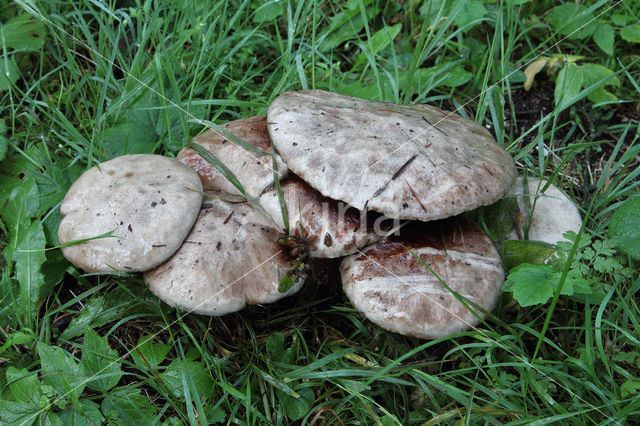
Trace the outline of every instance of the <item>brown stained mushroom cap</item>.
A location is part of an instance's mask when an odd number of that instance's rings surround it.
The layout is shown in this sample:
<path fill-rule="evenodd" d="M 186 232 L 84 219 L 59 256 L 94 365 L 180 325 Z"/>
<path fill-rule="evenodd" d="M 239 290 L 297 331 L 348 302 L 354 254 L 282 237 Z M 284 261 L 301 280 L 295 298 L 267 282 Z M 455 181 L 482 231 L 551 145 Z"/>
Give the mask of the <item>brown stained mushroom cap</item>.
<path fill-rule="evenodd" d="M 62 248 L 64 256 L 72 263 L 86 272 L 139 272 L 153 268 L 169 258 L 180 246 L 197 218 L 202 198 L 202 185 L 196 173 L 178 161 L 158 155 L 138 154 L 117 157 L 88 170 L 72 185 L 62 202 L 60 209 L 62 218 L 58 231 L 59 242 L 63 244 L 76 240 L 91 238 L 113 231 L 113 237 L 96 239 Z"/>
<path fill-rule="evenodd" d="M 542 241 L 553 244 L 559 241 L 564 241 L 563 233 L 570 231 L 578 233 L 582 225 L 582 219 L 576 205 L 559 189 L 551 183 L 545 190 L 548 181 L 530 177 L 526 180 L 528 189 L 525 196 L 524 177 L 519 177 L 509 194 L 517 196 L 517 209 L 516 216 L 520 229 L 520 235 L 523 235 L 523 227 L 527 219 L 527 215 L 531 214 L 528 224 L 528 239 Z M 506 239 L 518 239 L 518 232 L 513 228 Z M 525 201 L 528 197 L 528 205 L 525 207 Z"/>
<path fill-rule="evenodd" d="M 427 223 L 413 223 L 402 229 L 402 235 L 376 244 L 360 253 L 345 258 L 340 266 L 344 291 L 354 306 L 370 320 L 384 329 L 405 335 L 426 339 L 434 339 L 474 327 L 479 321 L 423 264 L 403 247 L 408 248 L 414 252 L 453 290 L 488 311 L 494 308 L 499 297 L 504 277 L 504 270 L 498 253 L 491 240 L 474 225 L 459 218 Z"/>
<path fill-rule="evenodd" d="M 278 232 L 262 214 L 243 203 L 231 204 L 219 199 L 206 200 L 191 232 L 180 249 L 166 263 L 144 274 L 145 283 L 155 295 L 170 305 L 188 311 L 206 315 L 219 316 L 242 309 L 247 304 L 270 303 L 297 292 L 303 284 L 303 280 L 299 280 L 286 292 L 279 292 L 278 287 L 280 277 L 287 274 L 290 263 L 277 242 Z"/>
<path fill-rule="evenodd" d="M 223 136 L 210 129 L 192 140 L 211 152 L 231 170 L 242 184 L 249 195 L 255 198 L 259 196 L 265 188 L 273 184 L 272 156 L 261 155 L 248 151 L 228 140 Z M 236 195 L 241 195 L 239 191 L 211 164 L 192 150 L 184 147 L 179 153 L 177 158 L 198 173 L 202 181 L 204 189 L 208 191 L 221 191 Z M 257 148 L 271 154 L 271 147 L 266 122 L 266 116 L 255 116 L 230 122 L 220 126 Z M 286 176 L 288 172 L 288 167 L 276 153 L 277 170 L 281 178 Z"/>
<path fill-rule="evenodd" d="M 282 186 L 282 191 L 287 209 L 290 231 L 293 236 L 301 238 L 309 243 L 309 253 L 311 257 L 326 258 L 334 258 L 343 256 L 353 253 L 357 250 L 382 238 L 383 233 L 381 229 L 369 228 L 367 223 L 362 223 L 361 212 L 340 201 L 333 200 L 323 196 L 299 178 L 292 176 Z M 262 195 L 259 201 L 280 227 L 284 229 L 281 207 L 276 191 L 272 190 Z M 381 220 L 375 223 L 378 228 L 382 228 Z"/>
<path fill-rule="evenodd" d="M 486 129 L 456 114 L 446 113 L 428 105 L 401 105 L 385 102 L 369 101 L 316 90 L 310 91 L 287 92 L 274 100 L 268 109 L 268 127 L 274 145 L 291 170 L 327 197 L 343 201 L 360 210 L 367 208 L 381 213 L 390 218 L 411 219 L 426 221 L 449 217 L 497 201 L 507 193 L 516 177 L 516 170 L 512 159 L 493 139 Z"/>

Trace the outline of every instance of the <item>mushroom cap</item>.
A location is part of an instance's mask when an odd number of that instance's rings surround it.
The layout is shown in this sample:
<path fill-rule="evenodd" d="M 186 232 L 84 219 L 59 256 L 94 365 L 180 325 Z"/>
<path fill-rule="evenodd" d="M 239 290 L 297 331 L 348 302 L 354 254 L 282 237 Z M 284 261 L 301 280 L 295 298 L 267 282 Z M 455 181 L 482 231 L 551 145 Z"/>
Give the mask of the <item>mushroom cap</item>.
<path fill-rule="evenodd" d="M 146 154 L 135 154 L 118 157 L 87 170 L 70 188 L 62 202 L 60 209 L 62 218 L 58 231 L 58 237 L 61 244 L 76 240 L 91 238 L 113 231 L 113 237 L 95 239 L 62 248 L 63 255 L 72 263 L 87 272 L 139 272 L 153 268 L 169 258 L 180 246 L 197 218 L 202 198 L 202 186 L 197 174 L 180 162 L 163 156 Z"/>
<path fill-rule="evenodd" d="M 578 233 L 582 225 L 582 219 L 578 209 L 565 193 L 552 184 L 542 191 L 547 184 L 546 180 L 531 177 L 527 178 L 528 196 L 524 193 L 524 178 L 520 175 L 509 194 L 517 196 L 516 203 L 517 210 L 516 215 L 521 235 L 529 211 L 531 215 L 528 225 L 528 236 L 530 240 L 542 241 L 551 244 L 566 240 L 562 235 L 568 231 Z M 519 239 L 515 226 L 506 238 L 510 240 Z M 527 199 L 528 206 L 524 206 Z"/>
<path fill-rule="evenodd" d="M 247 304 L 270 303 L 297 292 L 303 284 L 303 279 L 297 280 L 287 292 L 279 292 L 278 287 L 280 277 L 287 274 L 290 262 L 276 241 L 279 233 L 262 214 L 244 203 L 231 204 L 220 199 L 206 200 L 191 232 L 180 249 L 165 263 L 144 274 L 144 281 L 152 292 L 169 305 L 194 313 L 217 316 L 240 310 Z"/>
<path fill-rule="evenodd" d="M 413 251 L 454 291 L 490 312 L 496 305 L 504 279 L 504 272 L 500 257 L 491 240 L 472 223 L 458 218 L 426 223 L 413 223 L 402 229 L 402 236 L 389 238 L 343 260 L 340 267 L 344 291 L 354 306 L 370 320 L 384 329 L 405 335 L 426 339 L 434 339 L 471 328 L 479 323 L 479 319 L 471 312 L 418 260 L 405 247 Z"/>
<path fill-rule="evenodd" d="M 275 99 L 268 109 L 268 127 L 274 145 L 290 169 L 327 197 L 343 201 L 360 210 L 367 208 L 381 213 L 390 218 L 411 219 L 426 221 L 448 217 L 497 201 L 507 193 L 516 177 L 516 170 L 512 159 L 493 139 L 486 129 L 456 114 L 446 113 L 428 105 L 400 105 L 387 102 L 370 101 L 318 90 L 287 92 Z"/>
<path fill-rule="evenodd" d="M 256 198 L 268 187 L 274 183 L 274 177 L 271 155 L 265 156 L 248 151 L 230 141 L 223 136 L 210 129 L 192 140 L 206 149 L 213 154 L 231 170 L 251 197 Z M 208 191 L 221 191 L 236 195 L 242 195 L 235 186 L 231 183 L 212 165 L 194 151 L 188 148 L 183 148 L 176 157 L 199 174 L 204 189 Z M 270 154 L 271 148 L 266 122 L 266 116 L 255 116 L 230 122 L 220 126 L 253 146 Z M 288 167 L 276 153 L 276 162 L 278 174 L 282 178 L 288 174 Z"/>
<path fill-rule="evenodd" d="M 292 176 L 285 181 L 281 187 L 287 210 L 290 229 L 292 235 L 303 239 L 310 244 L 309 254 L 311 257 L 324 258 L 332 258 L 341 257 L 352 253 L 382 238 L 383 234 L 382 229 L 370 228 L 366 222 L 366 215 L 342 202 L 325 197 L 296 176 Z M 280 203 L 276 190 L 271 190 L 260 197 L 260 203 L 280 227 L 284 229 Z M 375 225 L 380 228 L 380 221 L 376 220 Z"/>

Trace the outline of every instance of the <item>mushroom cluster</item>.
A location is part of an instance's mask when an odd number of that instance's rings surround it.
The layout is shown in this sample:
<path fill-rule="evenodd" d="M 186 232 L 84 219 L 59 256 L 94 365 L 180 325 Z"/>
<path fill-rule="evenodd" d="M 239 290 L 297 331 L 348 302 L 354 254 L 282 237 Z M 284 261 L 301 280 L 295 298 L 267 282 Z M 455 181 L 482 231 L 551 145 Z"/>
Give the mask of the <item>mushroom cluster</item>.
<path fill-rule="evenodd" d="M 310 258 L 340 258 L 340 272 L 345 293 L 357 310 L 384 329 L 421 338 L 435 338 L 474 327 L 496 304 L 505 277 L 501 259 L 492 241 L 475 225 L 459 214 L 495 202 L 509 193 L 517 177 L 512 158 L 496 143 L 486 129 L 458 115 L 424 105 L 406 105 L 364 100 L 317 90 L 286 92 L 273 101 L 266 116 L 246 118 L 225 124 L 223 128 L 257 149 L 250 151 L 211 129 L 193 140 L 223 163 L 244 187 L 241 192 L 214 166 L 189 147 L 182 150 L 176 160 L 152 155 L 129 155 L 111 160 L 87 171 L 72 187 L 61 205 L 60 243 L 81 242 L 63 248 L 64 255 L 73 263 L 88 272 L 144 272 L 144 280 L 153 293 L 172 306 L 206 315 L 221 315 L 241 309 L 247 304 L 266 304 L 299 291 L 307 275 Z"/>

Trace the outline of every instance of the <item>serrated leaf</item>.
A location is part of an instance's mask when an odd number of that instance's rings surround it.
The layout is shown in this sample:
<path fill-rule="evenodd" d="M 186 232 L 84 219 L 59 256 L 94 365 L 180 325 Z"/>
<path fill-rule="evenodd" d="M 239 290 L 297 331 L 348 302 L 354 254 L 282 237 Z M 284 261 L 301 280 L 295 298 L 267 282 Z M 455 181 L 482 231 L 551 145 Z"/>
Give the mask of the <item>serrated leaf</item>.
<path fill-rule="evenodd" d="M 552 267 L 545 265 L 533 265 L 525 263 L 512 269 L 505 282 L 503 289 L 505 291 L 513 292 L 513 296 L 521 306 L 526 307 L 547 302 L 553 295 L 553 287 L 549 281 L 555 271 Z"/>
<path fill-rule="evenodd" d="M 140 425 L 152 424 L 156 414 L 156 409 L 150 403 L 148 397 L 142 395 L 139 389 L 128 387 L 120 387 L 112 389 L 106 396 L 103 401 L 101 407 L 102 412 L 107 418 L 116 420 L 117 424 Z"/>
<path fill-rule="evenodd" d="M 77 401 L 85 386 L 85 380 L 82 367 L 74 359 L 71 355 L 59 347 L 51 346 L 41 342 L 37 347 L 37 351 L 40 357 L 42 382 L 53 388 L 55 393 L 61 398 L 69 396 Z"/>
<path fill-rule="evenodd" d="M 562 35 L 567 36 L 571 39 L 582 39 L 590 36 L 598 25 L 594 20 L 595 16 L 590 12 L 586 6 L 567 2 L 567 3 L 554 7 L 546 17 L 547 21 L 555 31 Z"/>
<path fill-rule="evenodd" d="M 505 269 L 509 270 L 521 264 L 526 263 L 537 265 L 542 265 L 551 256 L 555 253 L 556 249 L 545 243 L 529 241 L 514 240 L 510 240 L 504 242 L 504 251 L 503 258 Z"/>
<path fill-rule="evenodd" d="M 597 26 L 597 27 L 593 35 L 593 39 L 600 49 L 609 56 L 613 55 L 614 44 L 615 34 L 613 28 L 608 24 L 607 24 Z"/>
<path fill-rule="evenodd" d="M 565 109 L 571 105 L 575 98 L 580 92 L 583 85 L 583 74 L 581 69 L 576 64 L 568 63 L 559 72 L 556 80 L 554 96 L 555 102 L 559 110 Z"/>
<path fill-rule="evenodd" d="M 32 15 L 23 14 L 12 19 L 3 25 L 0 25 L 0 49 L 4 46 L 19 51 L 37 51 L 44 45 L 46 33 L 46 27 L 44 22 L 36 20 Z"/>
<path fill-rule="evenodd" d="M 633 198 L 627 198 L 614 213 L 611 218 L 609 224 L 608 233 L 613 245 L 636 260 L 640 260 L 640 197 L 636 196 Z"/>
<path fill-rule="evenodd" d="M 118 356 L 118 352 L 110 347 L 106 338 L 99 336 L 92 328 L 86 328 L 84 336 L 84 342 L 81 363 L 88 381 L 86 386 L 96 391 L 105 392 L 117 385 L 122 375 L 121 365 L 122 363 Z"/>
<path fill-rule="evenodd" d="M 131 353 L 132 358 L 139 367 L 143 369 L 154 368 L 161 364 L 170 350 L 169 345 L 162 343 L 154 343 L 153 341 L 154 335 L 147 335 L 140 338 L 135 348 Z"/>
<path fill-rule="evenodd" d="M 636 23 L 625 27 L 621 29 L 619 33 L 621 38 L 628 42 L 633 43 L 640 43 L 640 24 Z"/>

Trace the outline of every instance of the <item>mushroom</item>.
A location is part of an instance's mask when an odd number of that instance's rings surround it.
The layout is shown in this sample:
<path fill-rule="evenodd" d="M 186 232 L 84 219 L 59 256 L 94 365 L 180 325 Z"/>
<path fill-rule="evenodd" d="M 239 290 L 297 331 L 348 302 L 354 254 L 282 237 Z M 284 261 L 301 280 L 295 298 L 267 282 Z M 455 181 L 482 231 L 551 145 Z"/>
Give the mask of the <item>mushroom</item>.
<path fill-rule="evenodd" d="M 507 193 L 516 177 L 516 172 L 513 160 L 493 139 L 486 129 L 455 114 L 446 114 L 434 107 L 423 105 L 400 105 L 387 102 L 369 101 L 318 90 L 310 91 L 287 92 L 275 99 L 268 108 L 267 123 L 273 144 L 291 170 L 325 196 L 342 201 L 360 210 L 371 209 L 391 218 L 427 221 L 449 217 L 497 201 Z"/>
<path fill-rule="evenodd" d="M 270 303 L 296 292 L 301 288 L 305 276 L 302 267 L 289 257 L 277 242 L 279 230 L 275 229 L 265 216 L 245 203 L 229 203 L 220 199 L 211 199 L 204 203 L 194 227 L 179 250 L 164 264 L 144 274 L 144 281 L 153 293 L 168 304 L 190 312 L 216 316 L 240 310 L 247 304 Z M 287 275 L 291 280 L 283 279 Z"/>
<path fill-rule="evenodd" d="M 233 143 L 220 134 L 210 129 L 192 140 L 213 154 L 229 168 L 243 185 L 248 194 L 255 199 L 268 187 L 273 185 L 274 179 L 271 155 L 260 155 L 248 151 L 244 148 Z M 237 188 L 232 184 L 212 165 L 190 148 L 183 148 L 176 157 L 199 174 L 204 189 L 208 191 L 221 191 L 236 195 L 241 195 Z M 222 127 L 254 147 L 264 152 L 271 153 L 271 147 L 266 125 L 266 116 L 256 116 L 225 123 Z M 278 173 L 281 179 L 288 174 L 288 168 L 278 154 L 275 155 Z"/>
<path fill-rule="evenodd" d="M 344 291 L 356 309 L 370 320 L 384 329 L 405 335 L 431 340 L 476 326 L 484 316 L 481 310 L 475 310 L 474 304 L 489 312 L 496 306 L 504 279 L 504 270 L 497 250 L 490 239 L 472 223 L 460 218 L 452 218 L 447 220 L 424 223 L 414 222 L 404 228 L 402 237 L 393 236 L 343 260 L 340 269 Z M 462 303 L 451 290 L 458 294 L 466 303 Z"/>
<path fill-rule="evenodd" d="M 566 240 L 563 235 L 568 231 L 578 233 L 582 225 L 582 219 L 576 206 L 560 189 L 543 179 L 533 178 L 527 178 L 527 189 L 525 193 L 524 182 L 525 177 L 518 177 L 509 194 L 517 197 L 516 204 L 516 218 L 517 222 L 507 237 L 507 240 L 521 239 L 520 236 L 524 236 L 525 223 L 528 230 L 528 239 L 545 242 L 551 244 Z"/>
<path fill-rule="evenodd" d="M 371 227 L 367 222 L 367 215 L 341 201 L 337 201 L 323 196 L 299 178 L 291 176 L 282 186 L 282 193 L 285 204 L 292 237 L 307 244 L 310 257 L 320 258 L 336 258 L 350 254 L 382 238 L 384 224 L 387 228 L 391 226 L 390 220 L 384 222 L 384 217 L 377 218 Z M 276 191 L 272 190 L 261 196 L 260 203 L 273 218 L 281 229 L 285 229 L 279 197 Z"/>
<path fill-rule="evenodd" d="M 165 261 L 179 248 L 195 221 L 200 208 L 202 186 L 197 174 L 178 161 L 158 155 L 138 154 L 118 157 L 87 170 L 70 188 L 63 200 L 60 209 L 62 218 L 58 231 L 58 238 L 62 245 L 78 240 L 88 240 L 83 242 L 63 247 L 62 252 L 69 261 L 86 272 L 138 272 L 150 269 Z M 111 232 L 104 238 L 94 238 Z"/>

